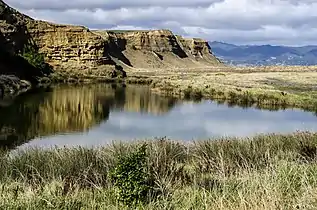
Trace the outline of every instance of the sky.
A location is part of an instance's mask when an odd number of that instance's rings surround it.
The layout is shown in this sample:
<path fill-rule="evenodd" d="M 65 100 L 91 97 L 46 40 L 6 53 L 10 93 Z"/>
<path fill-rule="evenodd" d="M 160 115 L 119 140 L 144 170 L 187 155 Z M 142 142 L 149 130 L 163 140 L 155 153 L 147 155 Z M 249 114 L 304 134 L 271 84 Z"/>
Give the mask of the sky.
<path fill-rule="evenodd" d="M 59 23 L 82 25 L 86 26 L 92 29 L 169 29 L 175 33 L 187 37 L 197 37 L 206 39 L 210 41 L 222 41 L 237 44 L 264 44 L 298 46 L 307 45 L 317 45 L 317 0 L 137 0 L 42 0 L 5 0 L 9 5 L 34 18 Z"/>

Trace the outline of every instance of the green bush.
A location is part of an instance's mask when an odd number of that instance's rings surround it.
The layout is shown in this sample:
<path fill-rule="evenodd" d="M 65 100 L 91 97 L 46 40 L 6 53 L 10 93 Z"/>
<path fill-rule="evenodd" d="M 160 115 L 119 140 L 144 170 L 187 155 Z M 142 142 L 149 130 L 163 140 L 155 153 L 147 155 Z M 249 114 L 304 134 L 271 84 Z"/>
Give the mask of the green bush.
<path fill-rule="evenodd" d="M 38 69 L 42 70 L 43 71 L 47 69 L 48 67 L 47 63 L 45 61 L 45 56 L 37 51 L 34 47 L 30 46 L 26 46 L 23 50 L 22 54 L 21 55 L 24 59 L 28 61 L 31 65 Z"/>
<path fill-rule="evenodd" d="M 120 157 L 117 165 L 114 169 L 110 174 L 110 177 L 116 188 L 117 197 L 119 201 L 129 206 L 134 205 L 139 203 L 143 203 L 147 201 L 147 197 L 149 194 L 152 187 L 150 183 L 150 177 L 147 172 L 146 163 L 147 158 L 146 149 L 146 144 L 141 145 L 136 151 L 126 155 Z"/>

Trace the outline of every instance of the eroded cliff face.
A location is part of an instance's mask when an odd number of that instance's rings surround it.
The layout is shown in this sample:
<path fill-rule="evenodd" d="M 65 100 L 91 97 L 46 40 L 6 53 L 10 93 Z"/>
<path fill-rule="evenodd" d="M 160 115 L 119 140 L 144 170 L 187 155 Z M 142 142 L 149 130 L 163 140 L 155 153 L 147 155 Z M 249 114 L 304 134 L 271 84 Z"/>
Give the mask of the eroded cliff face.
<path fill-rule="evenodd" d="M 102 76 L 113 75 L 120 75 L 118 74 L 112 74 L 112 71 L 117 71 L 118 69 L 110 57 L 105 51 L 105 41 L 102 37 L 91 32 L 86 27 L 78 26 L 64 25 L 35 20 L 15 10 L 0 0 L 0 39 L 0 43 L 7 52 L 16 55 L 21 53 L 26 46 L 32 46 L 45 55 L 45 61 L 52 66 L 55 71 L 65 70 L 76 71 L 99 68 L 97 73 L 101 76 L 100 71 L 109 72 L 109 74 L 102 74 Z"/>
<path fill-rule="evenodd" d="M 110 75 L 113 77 L 121 74 L 113 74 L 112 71 L 122 71 L 121 67 L 126 68 L 132 67 L 137 68 L 167 68 L 190 67 L 213 65 L 222 65 L 219 61 L 210 51 L 210 47 L 206 41 L 199 39 L 185 39 L 179 36 L 175 36 L 171 31 L 167 30 L 135 31 L 93 31 L 81 26 L 64 25 L 35 20 L 18 12 L 10 7 L 0 0 L 0 31 L 3 38 L 3 44 L 9 53 L 18 53 L 22 51 L 25 45 L 32 45 L 36 46 L 40 53 L 45 54 L 45 61 L 51 65 L 55 71 L 61 71 L 83 72 L 88 69 L 97 70 L 89 73 L 105 76 Z M 111 74 L 102 74 L 103 70 L 105 72 L 109 71 Z"/>
<path fill-rule="evenodd" d="M 41 53 L 45 54 L 48 62 L 54 66 L 81 67 L 79 66 L 90 67 L 106 64 L 113 64 L 109 56 L 105 52 L 105 41 L 99 36 L 91 32 L 87 28 L 79 26 L 74 26 L 54 24 L 41 21 L 35 21 L 27 25 L 28 30 L 32 38 L 39 48 Z"/>
<path fill-rule="evenodd" d="M 210 48 L 207 42 L 201 39 L 185 39 L 180 36 L 175 36 L 170 30 L 153 30 L 149 31 L 94 31 L 94 33 L 101 35 L 105 40 L 107 44 L 106 49 L 115 61 L 131 67 L 140 68 L 155 68 L 186 67 L 190 67 L 202 65 L 221 65 L 220 61 L 210 52 Z"/>
<path fill-rule="evenodd" d="M 31 86 L 28 82 L 22 80 L 27 80 L 35 83 L 35 77 L 43 75 L 42 73 L 21 56 L 18 55 L 22 51 L 25 44 L 32 44 L 28 35 L 25 23 L 33 19 L 19 13 L 15 10 L 11 8 L 7 5 L 1 0 L 0 1 L 0 101 L 3 96 L 8 94 L 13 95 L 17 94 L 22 91 L 28 90 Z"/>
<path fill-rule="evenodd" d="M 78 26 L 64 25 L 49 23 L 48 22 L 35 20 L 25 15 L 20 13 L 7 5 L 1 0 L 0 1 L 0 30 L 4 39 L 6 50 L 13 53 L 20 53 L 26 45 L 36 45 L 39 49 L 40 52 L 45 54 L 48 62 L 58 65 L 70 61 L 74 66 L 76 63 L 81 64 L 86 64 L 88 65 L 100 62 L 104 55 L 104 40 L 99 36 L 90 32 L 87 28 Z"/>
<path fill-rule="evenodd" d="M 214 56 L 211 51 L 211 48 L 206 40 L 201 39 L 197 38 L 184 38 L 180 36 L 176 36 L 182 48 L 186 53 L 187 55 L 191 57 L 195 60 L 199 62 L 204 62 L 208 64 L 214 65 L 218 65 L 222 62 Z"/>
<path fill-rule="evenodd" d="M 30 41 L 30 37 L 29 37 L 27 32 L 26 23 L 31 21 L 33 20 L 29 17 L 20 13 L 9 6 L 1 0 L 0 1 L 0 33 L 1 37 L 0 42 L 2 46 L 5 50 L 11 54 L 17 53 L 18 52 L 22 50 L 24 45 L 28 43 Z"/>
<path fill-rule="evenodd" d="M 172 52 L 181 57 L 185 56 L 182 50 L 177 42 L 176 38 L 172 32 L 168 30 L 154 30 L 150 31 L 140 31 L 130 32 L 116 33 L 110 32 L 110 33 L 112 37 L 114 36 L 118 39 L 122 40 L 126 40 L 126 48 L 132 49 L 135 50 L 148 51 L 152 52 L 151 51 L 159 53 L 165 53 Z"/>

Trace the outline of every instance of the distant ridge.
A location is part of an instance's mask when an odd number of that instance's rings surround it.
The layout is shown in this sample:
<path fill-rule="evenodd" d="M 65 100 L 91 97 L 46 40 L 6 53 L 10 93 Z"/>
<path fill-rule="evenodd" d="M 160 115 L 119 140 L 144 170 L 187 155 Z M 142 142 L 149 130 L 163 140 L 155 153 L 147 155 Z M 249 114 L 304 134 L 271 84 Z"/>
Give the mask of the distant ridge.
<path fill-rule="evenodd" d="M 234 65 L 317 65 L 317 46 L 312 45 L 297 47 L 284 46 L 272 45 L 238 45 L 222 42 L 214 41 L 209 43 L 214 54 L 226 63 Z"/>

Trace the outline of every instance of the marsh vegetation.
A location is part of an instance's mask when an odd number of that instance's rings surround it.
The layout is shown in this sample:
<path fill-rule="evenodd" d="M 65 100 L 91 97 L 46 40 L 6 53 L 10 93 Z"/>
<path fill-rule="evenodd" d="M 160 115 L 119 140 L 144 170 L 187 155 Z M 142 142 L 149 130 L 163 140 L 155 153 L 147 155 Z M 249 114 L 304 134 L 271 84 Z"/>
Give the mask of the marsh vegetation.
<path fill-rule="evenodd" d="M 0 160 L 0 180 L 1 190 L 0 208 L 9 209 L 23 208 L 28 209 L 74 208 L 93 209 L 126 209 L 133 207 L 144 209 L 314 209 L 317 205 L 317 168 L 316 164 L 317 146 L 317 134 L 304 132 L 287 135 L 263 135 L 248 139 L 227 138 L 193 142 L 186 144 L 163 138 L 131 143 L 115 142 L 101 148 L 54 148 L 47 150 L 36 148 L 23 151 L 2 152 Z M 125 192 L 126 198 L 119 192 Z M 113 181 L 118 181 L 121 176 L 120 183 Z M 141 180 L 136 182 L 132 180 Z"/>
<path fill-rule="evenodd" d="M 152 70 L 140 69 L 142 70 L 128 72 L 131 82 L 133 77 L 138 78 L 137 81 L 141 79 L 145 81 L 151 79 L 151 87 L 157 92 L 164 95 L 170 95 L 198 100 L 203 99 L 210 99 L 231 104 L 236 104 L 244 106 L 256 106 L 264 108 L 277 107 L 283 108 L 290 107 L 294 107 L 312 111 L 317 111 L 317 91 L 315 83 L 317 76 L 316 66 L 303 66 L 298 67 L 286 66 L 268 66 L 266 67 L 213 67 L 185 69 Z"/>

